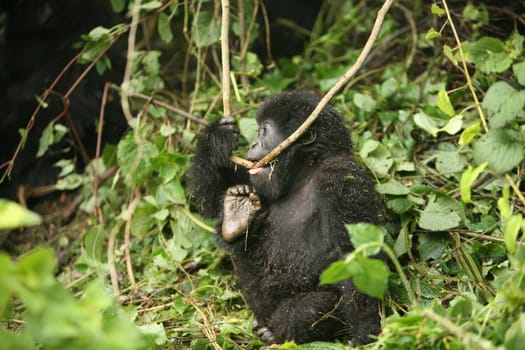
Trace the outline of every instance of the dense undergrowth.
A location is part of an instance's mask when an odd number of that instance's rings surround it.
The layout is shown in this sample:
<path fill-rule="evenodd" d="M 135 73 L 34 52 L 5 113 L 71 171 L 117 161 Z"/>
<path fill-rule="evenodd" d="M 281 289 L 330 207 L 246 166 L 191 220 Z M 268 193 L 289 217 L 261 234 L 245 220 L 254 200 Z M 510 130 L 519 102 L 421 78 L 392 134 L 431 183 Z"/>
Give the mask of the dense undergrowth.
<path fill-rule="evenodd" d="M 384 236 L 375 238 L 386 243 L 393 262 L 402 265 L 388 276 L 389 287 L 383 302 L 383 332 L 369 349 L 520 349 L 525 335 L 525 252 L 520 235 L 525 231 L 523 184 L 525 137 L 525 64 L 523 49 L 525 20 L 522 14 L 477 4 L 414 1 L 396 1 L 383 25 L 379 39 L 364 68 L 331 102 L 347 117 L 357 153 L 376 178 L 378 191 L 383 194 L 388 212 Z M 214 245 L 213 222 L 202 220 L 191 206 L 185 178 L 195 139 L 205 123 L 222 117 L 220 62 L 220 1 L 141 1 L 136 50 L 128 53 L 129 80 L 114 83 L 104 92 L 116 99 L 121 88 L 128 89 L 128 131 L 117 145 L 107 145 L 80 175 L 67 158 L 57 164 L 62 170 L 56 187 L 60 191 L 73 190 L 79 204 L 74 224 L 67 224 L 77 237 L 69 247 L 69 261 L 59 265 L 50 244 L 17 257 L 0 254 L 0 343 L 2 349 L 253 349 L 265 347 L 251 331 L 251 317 L 237 288 L 227 256 Z M 307 89 L 325 93 L 354 62 L 370 30 L 378 4 L 362 1 L 324 1 L 312 31 L 286 24 L 306 40 L 304 54 L 272 60 L 265 43 L 279 39 L 269 37 L 264 22 L 264 5 L 256 0 L 231 3 L 232 104 L 242 135 L 240 155 L 254 135 L 253 112 L 265 96 L 287 89 Z M 124 23 L 111 28 L 97 27 L 83 37 L 83 51 L 78 64 L 95 63 L 99 72 L 112 67 L 105 50 L 128 36 L 131 25 Z M 1 229 L 39 221 L 10 203 L 0 202 Z M 41 137 L 41 154 L 67 132 L 61 123 L 50 124 Z M 346 348 L 344 344 L 307 344 L 300 347 L 288 342 L 281 348 L 328 349 Z M 332 278 L 345 277 L 355 256 L 331 270 Z M 122 0 L 111 0 L 115 11 L 138 9 Z M 493 16 L 504 17 L 506 26 L 494 29 Z M 376 293 L 386 279 L 371 287 Z M 8 234 L 22 235 L 33 228 Z M 52 223 L 44 217 L 44 226 Z"/>

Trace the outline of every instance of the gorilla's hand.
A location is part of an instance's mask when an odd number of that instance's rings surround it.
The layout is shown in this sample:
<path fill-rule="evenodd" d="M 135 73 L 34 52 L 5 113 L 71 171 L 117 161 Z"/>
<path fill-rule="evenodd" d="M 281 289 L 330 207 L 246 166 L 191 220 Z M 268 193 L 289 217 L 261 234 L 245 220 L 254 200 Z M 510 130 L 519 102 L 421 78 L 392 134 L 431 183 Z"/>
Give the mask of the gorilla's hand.
<path fill-rule="evenodd" d="M 238 146 L 239 131 L 235 119 L 231 117 L 225 117 L 213 123 L 208 127 L 207 138 L 203 140 L 202 144 L 208 148 L 210 155 L 208 158 L 212 162 L 220 166 L 224 166 L 229 164 L 229 159 L 232 153 Z"/>
<path fill-rule="evenodd" d="M 256 213 L 261 207 L 259 196 L 255 192 L 252 186 L 244 185 L 238 185 L 229 188 L 224 199 L 223 215 L 222 232 L 222 236 L 225 241 L 231 242 L 237 239 L 238 237 L 247 232 L 250 225 Z"/>
<path fill-rule="evenodd" d="M 254 320 L 252 324 L 253 329 L 259 337 L 262 340 L 266 343 L 271 344 L 276 343 L 276 341 L 275 337 L 269 329 L 265 326 L 261 324 L 256 320 Z"/>

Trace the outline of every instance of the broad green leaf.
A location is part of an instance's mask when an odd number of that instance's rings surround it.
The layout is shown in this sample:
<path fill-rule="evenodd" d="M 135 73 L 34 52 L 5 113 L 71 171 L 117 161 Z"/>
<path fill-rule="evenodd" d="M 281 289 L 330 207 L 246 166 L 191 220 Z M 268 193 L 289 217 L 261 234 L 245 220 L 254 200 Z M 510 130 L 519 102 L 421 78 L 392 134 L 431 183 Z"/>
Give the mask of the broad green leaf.
<path fill-rule="evenodd" d="M 456 66 L 458 65 L 458 59 L 454 54 L 452 50 L 447 44 L 443 45 L 443 52 L 446 57 Z"/>
<path fill-rule="evenodd" d="M 404 197 L 400 197 L 402 198 L 396 198 L 388 200 L 387 204 L 387 208 L 400 215 L 401 214 L 405 213 L 413 207 L 416 203 Z"/>
<path fill-rule="evenodd" d="M 441 34 L 434 29 L 435 28 L 430 28 L 427 32 L 425 36 L 425 39 L 430 40 L 440 37 L 441 37 Z"/>
<path fill-rule="evenodd" d="M 352 243 L 355 249 L 356 249 L 363 245 L 370 243 L 383 243 L 384 238 L 383 233 L 380 228 L 372 224 L 368 223 L 357 223 L 345 225 L 349 235 Z M 370 255 L 377 254 L 380 249 L 379 245 L 378 247 L 370 248 L 363 253 L 366 255 Z"/>
<path fill-rule="evenodd" d="M 442 17 L 445 13 L 445 11 L 438 5 L 434 3 L 432 3 L 431 8 L 431 13 L 436 15 L 440 17 Z"/>
<path fill-rule="evenodd" d="M 166 335 L 165 329 L 162 323 L 148 323 L 150 324 L 146 324 L 138 326 L 137 328 L 140 332 L 141 333 L 149 336 L 154 338 L 155 342 L 155 344 L 159 346 L 164 344 L 168 342 L 168 339 Z"/>
<path fill-rule="evenodd" d="M 143 10 L 153 10 L 158 8 L 162 6 L 162 2 L 161 1 L 153 0 L 142 4 L 141 4 L 140 8 Z"/>
<path fill-rule="evenodd" d="M 324 271 L 321 273 L 320 280 L 320 284 L 331 284 L 336 283 L 351 277 L 351 272 L 348 268 L 348 263 L 344 261 L 335 261 Z"/>
<path fill-rule="evenodd" d="M 507 350 L 523 350 L 523 341 L 525 338 L 525 314 L 521 312 L 521 314 L 512 324 L 508 329 L 505 334 L 504 341 L 504 348 Z"/>
<path fill-rule="evenodd" d="M 39 147 L 37 152 L 36 157 L 40 157 L 44 155 L 52 144 L 54 143 L 54 137 L 53 129 L 54 123 L 50 122 L 43 131 L 39 141 Z"/>
<path fill-rule="evenodd" d="M 487 163 L 484 163 L 475 168 L 470 165 L 468 167 L 463 173 L 460 182 L 460 188 L 461 198 L 464 203 L 471 203 L 471 189 L 472 185 L 477 178 L 485 168 L 487 165 Z"/>
<path fill-rule="evenodd" d="M 521 163 L 524 157 L 524 143 L 519 134 L 511 130 L 499 129 L 491 129 L 488 134 L 483 135 L 483 137 L 474 143 L 473 152 L 473 156 L 475 163 L 479 164 L 488 163 L 488 167 L 494 171 L 499 173 L 503 173 L 509 171 Z"/>
<path fill-rule="evenodd" d="M 55 183 L 55 188 L 58 190 L 71 190 L 79 188 L 84 182 L 84 178 L 82 175 L 74 173 L 66 176 L 58 180 L 56 184 Z"/>
<path fill-rule="evenodd" d="M 516 79 L 521 86 L 525 86 L 525 61 L 523 62 L 517 63 L 513 65 L 513 73 L 516 78 Z"/>
<path fill-rule="evenodd" d="M 444 131 L 450 135 L 454 135 L 460 131 L 463 125 L 463 116 L 461 115 L 457 115 L 448 120 L 444 127 L 440 128 L 440 131 Z"/>
<path fill-rule="evenodd" d="M 513 59 L 509 51 L 507 51 L 505 44 L 499 39 L 491 37 L 484 37 L 479 40 L 474 42 L 463 42 L 463 49 L 469 61 L 474 63 L 478 69 L 485 73 L 500 73 L 506 70 L 511 66 Z"/>
<path fill-rule="evenodd" d="M 419 221 L 419 227 L 432 231 L 444 231 L 458 226 L 463 222 L 464 216 L 464 211 L 461 203 L 450 197 L 443 195 L 438 195 L 434 194 L 429 197 L 428 204 L 421 214 Z"/>
<path fill-rule="evenodd" d="M 42 221 L 41 217 L 37 214 L 23 207 L 18 203 L 9 201 L 4 199 L 0 199 L 0 229 L 12 229 L 25 226 L 32 226 L 39 225 Z"/>
<path fill-rule="evenodd" d="M 205 47 L 213 45 L 219 41 L 220 33 L 220 24 L 217 18 L 214 17 L 213 14 L 207 11 L 200 11 L 197 15 L 193 22 L 191 31 L 192 33 L 192 37 L 195 41 L 195 45 L 198 47 Z"/>
<path fill-rule="evenodd" d="M 186 204 L 186 199 L 185 195 L 184 190 L 179 180 L 175 179 L 166 183 L 162 184 L 157 188 L 156 195 L 156 200 L 159 206 L 164 206 L 168 204 Z"/>
<path fill-rule="evenodd" d="M 459 142 L 458 140 L 459 145 L 467 145 L 472 142 L 477 135 L 478 135 L 480 130 L 481 130 L 481 126 L 479 122 L 478 122 L 474 124 L 473 124 L 466 128 L 465 128 L 460 137 Z"/>
<path fill-rule="evenodd" d="M 465 161 L 460 154 L 456 151 L 445 151 L 437 154 L 436 159 L 435 165 L 438 172 L 443 175 L 447 175 L 454 174 L 463 170 L 465 166 Z"/>
<path fill-rule="evenodd" d="M 103 246 L 107 242 L 107 238 L 105 230 L 100 226 L 96 226 L 89 229 L 84 235 L 83 239 L 84 251 L 88 257 L 98 262 L 102 263 Z"/>
<path fill-rule="evenodd" d="M 435 260 L 440 258 L 445 252 L 448 246 L 448 238 L 442 234 L 436 233 L 428 233 L 424 234 L 420 234 L 417 247 L 419 254 L 420 259 L 426 261 L 431 259 Z"/>
<path fill-rule="evenodd" d="M 258 131 L 258 126 L 256 120 L 253 118 L 246 118 L 242 117 L 244 118 L 240 118 L 238 123 L 239 125 L 239 129 L 242 136 L 250 143 L 257 137 Z"/>
<path fill-rule="evenodd" d="M 449 98 L 448 94 L 446 90 L 443 89 L 438 92 L 438 94 L 437 107 L 443 112 L 449 116 L 452 117 L 456 114 L 454 109 Z"/>
<path fill-rule="evenodd" d="M 166 43 L 170 43 L 172 41 L 173 37 L 173 33 L 171 29 L 171 17 L 167 14 L 163 12 L 159 14 L 157 25 L 157 30 L 159 34 L 159 36 L 162 41 Z"/>
<path fill-rule="evenodd" d="M 379 175 L 388 175 L 388 171 L 392 166 L 394 161 L 390 152 L 387 147 L 375 140 L 369 139 L 363 145 L 360 151 L 360 155 L 370 170 Z"/>
<path fill-rule="evenodd" d="M 114 12 L 120 12 L 124 10 L 126 4 L 126 0 L 111 0 L 111 5 Z"/>
<path fill-rule="evenodd" d="M 513 214 L 509 218 L 505 220 L 504 224 L 503 235 L 505 246 L 510 253 L 515 253 L 517 249 L 517 237 L 523 222 L 522 214 Z"/>
<path fill-rule="evenodd" d="M 399 195 L 399 196 L 408 194 L 410 191 L 409 189 L 398 181 L 394 179 L 391 179 L 386 182 L 381 184 L 376 185 L 376 189 L 379 193 L 384 194 L 395 195 Z"/>
<path fill-rule="evenodd" d="M 354 103 L 358 108 L 367 112 L 372 112 L 376 106 L 376 102 L 371 96 L 359 93 L 356 93 L 353 97 L 353 101 Z"/>
<path fill-rule="evenodd" d="M 500 128 L 512 121 L 519 115 L 524 115 L 525 99 L 525 91 L 518 91 L 504 81 L 500 81 L 493 84 L 488 90 L 482 103 L 482 106 L 488 111 L 489 121 L 491 128 Z"/>
<path fill-rule="evenodd" d="M 360 255 L 356 255 L 356 258 L 350 261 L 347 268 L 351 273 L 351 277 L 354 284 L 358 289 L 366 294 L 379 299 L 382 299 L 388 286 L 388 278 L 390 273 L 385 263 L 379 259 L 367 258 Z"/>
<path fill-rule="evenodd" d="M 420 128 L 424 130 L 433 136 L 437 136 L 439 129 L 435 122 L 432 119 L 432 118 L 425 113 L 421 111 L 421 112 L 415 114 L 414 117 L 414 121 L 416 125 Z"/>

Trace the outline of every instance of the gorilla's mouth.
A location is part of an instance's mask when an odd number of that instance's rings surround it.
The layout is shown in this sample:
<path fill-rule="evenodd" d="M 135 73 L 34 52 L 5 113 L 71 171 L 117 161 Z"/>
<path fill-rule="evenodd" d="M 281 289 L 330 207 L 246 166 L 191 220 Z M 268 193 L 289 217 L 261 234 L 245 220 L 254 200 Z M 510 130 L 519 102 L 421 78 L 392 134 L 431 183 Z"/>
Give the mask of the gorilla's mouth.
<path fill-rule="evenodd" d="M 256 167 L 258 168 L 253 168 L 248 170 L 249 174 L 252 175 L 257 175 L 264 171 L 265 167 Z"/>

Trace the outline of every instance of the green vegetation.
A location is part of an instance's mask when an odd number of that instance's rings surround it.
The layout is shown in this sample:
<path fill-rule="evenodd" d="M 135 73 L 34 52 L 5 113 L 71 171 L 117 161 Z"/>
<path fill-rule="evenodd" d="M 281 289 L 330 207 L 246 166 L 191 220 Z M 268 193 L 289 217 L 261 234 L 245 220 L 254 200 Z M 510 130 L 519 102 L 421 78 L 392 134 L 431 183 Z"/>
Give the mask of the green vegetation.
<path fill-rule="evenodd" d="M 450 11 L 445 0 L 431 6 L 423 1 L 397 1 L 386 18 L 378 41 L 364 68 L 332 101 L 351 126 L 356 151 L 373 174 L 390 214 L 386 219 L 385 230 L 365 225 L 349 225 L 349 237 L 358 249 L 344 261 L 333 264 L 322 276 L 323 284 L 350 277 L 368 294 L 385 297 L 383 334 L 367 349 L 521 349 L 525 333 L 525 248 L 521 238 L 525 228 L 524 167 L 525 147 L 525 61 L 523 53 L 524 34 L 512 29 L 524 26 L 523 13 L 510 14 L 480 5 L 462 4 Z M 77 222 L 68 224 L 79 239 L 70 245 L 68 262 L 59 265 L 51 248 L 40 248 L 16 258 L 0 253 L 0 342 L 2 349 L 256 349 L 265 347 L 251 331 L 251 317 L 236 286 L 227 257 L 214 243 L 213 222 L 201 219 L 191 206 L 184 179 L 196 136 L 204 124 L 198 120 L 212 121 L 222 117 L 220 61 L 220 3 L 207 1 L 141 1 L 136 49 L 128 57 L 132 73 L 123 87 L 127 92 L 129 130 L 117 145 L 107 145 L 79 176 L 69 159 L 61 160 L 57 190 L 75 190 L 79 199 Z M 309 39 L 302 55 L 269 61 L 265 48 L 256 54 L 255 43 L 278 40 L 267 36 L 263 21 L 254 21 L 254 14 L 263 15 L 262 2 L 251 0 L 231 3 L 232 109 L 241 129 L 241 155 L 254 135 L 253 112 L 264 97 L 284 89 L 313 89 L 325 93 L 354 62 L 373 24 L 376 8 L 365 1 L 324 2 L 312 32 L 287 24 Z M 99 72 L 113 68 L 106 50 L 127 37 L 132 26 L 121 23 L 112 28 L 95 28 L 83 37 L 84 47 L 78 62 L 86 67 L 94 61 Z M 39 223 L 40 218 L 5 201 L 0 201 L 0 229 Z M 39 155 L 68 131 L 60 124 L 51 124 L 41 136 Z M 347 345 L 322 343 L 299 346 L 288 342 L 281 349 L 344 349 Z M 493 33 L 489 24 L 494 12 L 512 25 Z M 381 248 L 394 267 L 389 273 L 383 264 L 369 257 Z M 124 0 L 111 0 L 114 11 L 130 11 Z M 107 92 L 115 98 L 122 87 L 114 85 Z"/>

